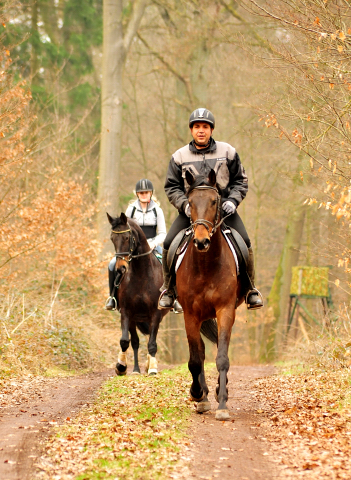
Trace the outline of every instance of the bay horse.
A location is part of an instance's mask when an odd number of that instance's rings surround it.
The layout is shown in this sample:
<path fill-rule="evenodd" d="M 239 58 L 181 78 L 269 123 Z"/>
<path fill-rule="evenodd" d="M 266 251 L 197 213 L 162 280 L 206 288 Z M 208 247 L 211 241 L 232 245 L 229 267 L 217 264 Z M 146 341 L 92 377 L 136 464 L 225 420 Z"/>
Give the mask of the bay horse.
<path fill-rule="evenodd" d="M 243 302 L 244 297 L 240 292 L 240 285 L 235 260 L 220 227 L 224 219 L 221 219 L 221 199 L 220 188 L 216 183 L 216 173 L 211 169 L 208 178 L 202 175 L 194 177 L 188 170 L 186 174 L 186 179 L 189 186 L 187 193 L 191 211 L 191 225 L 193 232 L 193 242 L 190 242 L 184 257 L 177 271 L 176 282 L 179 300 L 184 310 L 184 317 L 190 356 L 188 366 L 193 379 L 190 391 L 191 399 L 197 402 L 196 409 L 200 414 L 211 409 L 211 405 L 207 398 L 209 390 L 206 383 L 204 370 L 205 346 L 200 334 L 200 329 L 203 323 L 210 319 L 217 319 L 217 329 L 213 330 L 212 341 L 217 343 L 217 348 L 216 364 L 218 372 L 218 384 L 216 388 L 216 399 L 219 404 L 214 417 L 218 420 L 229 420 L 229 412 L 227 405 L 228 396 L 227 381 L 227 373 L 229 369 L 228 349 L 237 306 Z"/>
<path fill-rule="evenodd" d="M 134 355 L 134 363 L 133 374 L 140 374 L 140 369 L 138 360 L 139 338 L 137 332 L 137 327 L 142 334 L 149 335 L 147 362 L 148 375 L 157 374 L 157 363 L 156 359 L 157 347 L 156 339 L 160 323 L 163 317 L 168 311 L 164 310 L 160 311 L 157 307 L 159 295 L 159 289 L 163 282 L 162 267 L 160 262 L 152 252 L 149 246 L 145 235 L 140 227 L 134 220 L 127 218 L 125 214 L 121 213 L 120 217 L 113 218 L 107 212 L 107 217 L 111 225 L 111 240 L 115 248 L 116 263 L 117 287 L 115 291 L 115 296 L 117 303 L 117 307 L 121 314 L 121 323 L 122 335 L 120 341 L 120 350 L 115 370 L 117 375 L 125 375 L 127 370 L 126 353 L 131 340 Z"/>

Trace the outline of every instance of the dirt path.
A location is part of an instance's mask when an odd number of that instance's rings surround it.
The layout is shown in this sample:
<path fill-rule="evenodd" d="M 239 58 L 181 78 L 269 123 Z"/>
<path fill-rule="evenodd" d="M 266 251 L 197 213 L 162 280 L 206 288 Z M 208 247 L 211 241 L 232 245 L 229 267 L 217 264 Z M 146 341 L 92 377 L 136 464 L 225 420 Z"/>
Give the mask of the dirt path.
<path fill-rule="evenodd" d="M 36 460 L 41 452 L 41 441 L 48 436 L 52 425 L 69 420 L 78 410 L 92 401 L 96 391 L 104 380 L 115 372 L 111 369 L 103 372 L 93 373 L 81 376 L 57 379 L 39 378 L 35 377 L 31 379 L 13 381 L 1 391 L 0 424 L 0 480 L 30 480 Z"/>
<path fill-rule="evenodd" d="M 270 457 L 270 452 L 263 434 L 260 429 L 262 414 L 259 401 L 250 392 L 252 383 L 259 378 L 266 377 L 274 373 L 274 368 L 265 366 L 235 366 L 230 369 L 228 377 L 229 395 L 228 405 L 231 415 L 231 421 L 225 422 L 219 422 L 215 420 L 215 410 L 203 415 L 194 413 L 190 430 L 192 441 L 189 450 L 189 455 L 191 459 L 190 467 L 193 479 L 210 479 L 219 478 L 223 480 L 231 479 L 240 480 L 270 480 L 279 477 L 275 467 Z M 210 390 L 209 398 L 213 408 L 217 407 L 214 394 L 217 379 L 212 375 L 208 382 Z"/>
<path fill-rule="evenodd" d="M 42 442 L 51 433 L 51 426 L 57 423 L 67 422 L 83 407 L 91 403 L 101 383 L 114 373 L 112 369 L 103 372 L 61 379 L 34 378 L 10 383 L 6 390 L 2 390 L 0 397 L 0 480 L 31 480 L 38 458 L 41 454 Z M 203 415 L 193 414 L 189 431 L 192 438 L 189 443 L 187 454 L 190 461 L 191 478 L 206 479 L 270 480 L 276 477 L 273 461 L 271 461 L 259 428 L 261 414 L 259 402 L 250 393 L 250 385 L 254 380 L 273 374 L 273 368 L 269 367 L 232 367 L 229 374 L 229 406 L 232 418 L 230 422 L 219 422 L 214 419 L 214 411 Z M 209 379 L 210 401 L 215 409 L 216 404 L 213 394 L 217 378 L 213 375 Z"/>

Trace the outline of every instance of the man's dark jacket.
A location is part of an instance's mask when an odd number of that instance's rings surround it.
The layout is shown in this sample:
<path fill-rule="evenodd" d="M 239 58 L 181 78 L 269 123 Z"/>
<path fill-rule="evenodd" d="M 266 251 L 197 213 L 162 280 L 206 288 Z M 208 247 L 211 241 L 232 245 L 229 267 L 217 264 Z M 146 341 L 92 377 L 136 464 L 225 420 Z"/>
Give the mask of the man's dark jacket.
<path fill-rule="evenodd" d="M 186 171 L 189 170 L 193 175 L 208 174 L 211 168 L 215 171 L 217 178 L 217 182 L 222 190 L 222 196 L 223 200 L 230 200 L 237 207 L 245 197 L 248 190 L 248 179 L 235 148 L 228 144 L 223 142 L 215 142 L 211 136 L 209 147 L 198 150 L 193 141 L 188 145 L 181 148 L 174 153 L 169 164 L 165 184 L 165 191 L 169 200 L 176 209 L 183 213 L 188 201 L 185 192 L 189 186 L 186 181 L 185 176 Z"/>

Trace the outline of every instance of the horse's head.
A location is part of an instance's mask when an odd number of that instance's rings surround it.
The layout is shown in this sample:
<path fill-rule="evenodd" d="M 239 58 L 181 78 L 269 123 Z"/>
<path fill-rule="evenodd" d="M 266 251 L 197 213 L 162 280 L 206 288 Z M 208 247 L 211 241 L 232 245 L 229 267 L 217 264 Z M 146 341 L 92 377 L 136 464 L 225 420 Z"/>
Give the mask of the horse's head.
<path fill-rule="evenodd" d="M 120 217 L 111 217 L 107 212 L 107 217 L 111 225 L 111 233 L 110 238 L 115 248 L 116 256 L 116 271 L 123 273 L 125 273 L 127 269 L 133 253 L 137 245 L 137 233 L 134 231 L 125 214 L 122 211 Z"/>
<path fill-rule="evenodd" d="M 194 177 L 191 172 L 186 171 L 186 179 L 189 185 L 188 196 L 191 213 L 191 222 L 194 234 L 194 244 L 198 251 L 205 252 L 209 249 L 212 235 L 214 234 L 220 215 L 220 202 L 221 198 L 216 183 L 216 174 L 212 168 L 207 179 L 203 175 Z"/>

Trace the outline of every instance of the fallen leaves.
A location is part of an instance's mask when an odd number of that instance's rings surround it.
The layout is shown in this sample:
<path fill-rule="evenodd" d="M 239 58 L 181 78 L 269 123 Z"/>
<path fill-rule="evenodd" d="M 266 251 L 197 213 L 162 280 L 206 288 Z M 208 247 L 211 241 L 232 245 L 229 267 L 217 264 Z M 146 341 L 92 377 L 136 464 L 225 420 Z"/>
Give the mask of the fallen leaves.
<path fill-rule="evenodd" d="M 276 460 L 284 471 L 284 479 L 294 479 L 303 472 L 304 478 L 315 479 L 349 479 L 351 475 L 351 465 L 350 461 L 351 451 L 350 437 L 351 433 L 351 411 L 349 403 L 351 398 L 350 376 L 348 370 L 341 370 L 316 371 L 294 375 L 282 375 L 261 380 L 256 383 L 256 393 L 269 416 L 265 424 L 267 438 L 272 444 L 272 448 L 275 454 Z"/>
<path fill-rule="evenodd" d="M 137 479 L 186 478 L 188 474 L 184 452 L 187 448 L 185 434 L 187 427 L 187 420 L 192 412 L 191 403 L 187 402 L 189 384 L 188 373 L 183 367 L 170 371 L 163 371 L 156 377 L 139 376 L 113 377 L 103 387 L 94 405 L 81 411 L 77 418 L 71 419 L 69 425 L 56 427 L 57 437 L 50 440 L 47 446 L 47 453 L 41 460 L 39 465 L 42 471 L 40 478 L 49 479 L 59 475 L 64 479 L 76 478 L 85 479 L 102 478 Z"/>

